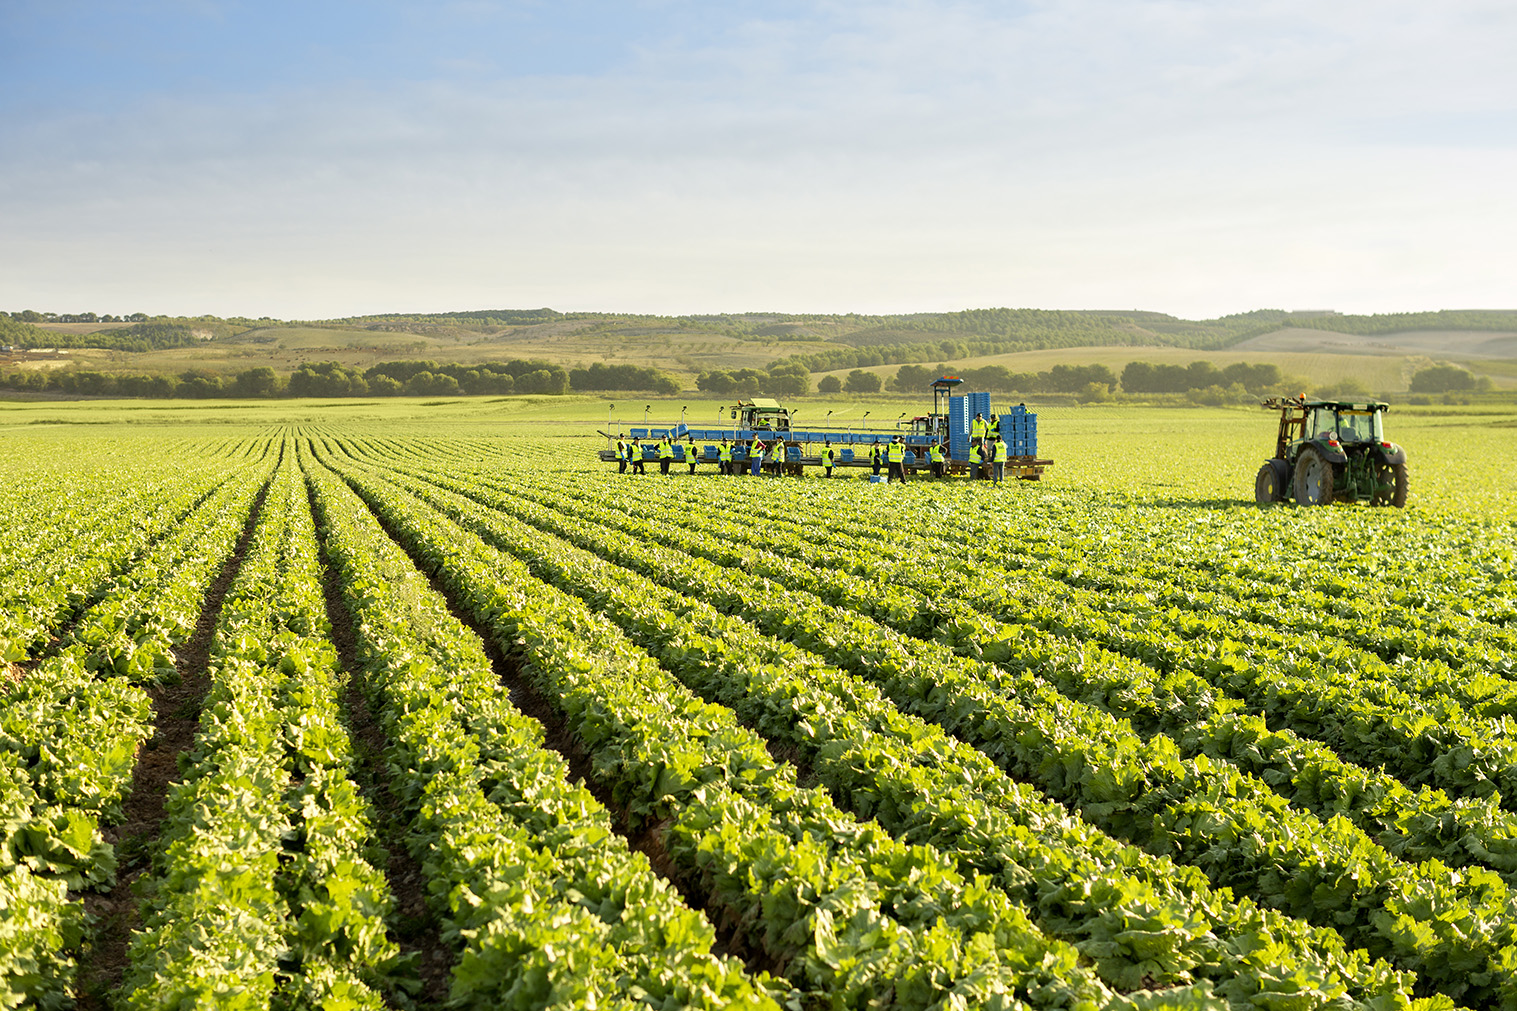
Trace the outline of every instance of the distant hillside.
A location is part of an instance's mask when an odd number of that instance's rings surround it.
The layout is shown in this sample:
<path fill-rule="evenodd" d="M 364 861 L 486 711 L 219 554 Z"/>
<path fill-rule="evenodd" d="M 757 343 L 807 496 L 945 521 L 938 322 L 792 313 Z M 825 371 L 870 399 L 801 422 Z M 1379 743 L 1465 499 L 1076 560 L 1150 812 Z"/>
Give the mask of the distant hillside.
<path fill-rule="evenodd" d="M 896 315 L 759 313 L 664 315 L 561 311 L 538 308 L 474 310 L 426 314 L 389 313 L 316 321 L 202 317 L 100 318 L 118 325 L 98 329 L 59 314 L 26 312 L 40 327 L 0 313 L 0 344 L 23 348 L 0 363 L 7 369 L 93 371 L 102 373 L 184 376 L 207 372 L 226 380 L 252 369 L 265 367 L 284 379 L 321 362 L 364 373 L 388 361 L 425 361 L 476 371 L 518 360 L 543 360 L 569 372 L 593 368 L 658 370 L 691 389 L 705 373 L 768 369 L 780 361 L 816 373 L 1029 355 L 1059 355 L 1077 348 L 1106 349 L 1124 361 L 1142 358 L 1141 350 L 1221 353 L 1267 362 L 1284 354 L 1377 355 L 1409 360 L 1483 360 L 1474 370 L 1504 383 L 1517 374 L 1517 311 L 1460 310 L 1363 316 L 1261 310 L 1196 321 L 1142 310 L 1055 310 L 996 308 Z M 67 348 L 66 355 L 27 354 L 26 348 Z"/>

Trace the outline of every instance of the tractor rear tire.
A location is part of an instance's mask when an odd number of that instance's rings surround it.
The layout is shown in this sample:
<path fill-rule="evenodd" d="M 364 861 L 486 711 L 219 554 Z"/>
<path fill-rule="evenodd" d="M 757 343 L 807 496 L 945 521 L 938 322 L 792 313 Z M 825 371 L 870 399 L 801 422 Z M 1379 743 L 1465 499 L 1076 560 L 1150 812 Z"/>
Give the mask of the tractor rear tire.
<path fill-rule="evenodd" d="M 1283 460 L 1269 460 L 1262 465 L 1256 477 L 1256 503 L 1262 506 L 1282 502 L 1286 499 L 1286 483 L 1284 479 L 1288 473 Z"/>
<path fill-rule="evenodd" d="M 1334 499 L 1335 475 L 1333 465 L 1320 453 L 1311 446 L 1302 450 L 1297 460 L 1293 477 L 1293 491 L 1296 502 L 1301 505 L 1331 505 Z"/>
<path fill-rule="evenodd" d="M 1376 485 L 1392 485 L 1392 490 L 1388 492 L 1377 490 L 1370 500 L 1372 505 L 1389 505 L 1399 508 L 1405 508 L 1409 487 L 1409 472 L 1405 463 L 1393 464 L 1380 463 L 1375 469 Z"/>

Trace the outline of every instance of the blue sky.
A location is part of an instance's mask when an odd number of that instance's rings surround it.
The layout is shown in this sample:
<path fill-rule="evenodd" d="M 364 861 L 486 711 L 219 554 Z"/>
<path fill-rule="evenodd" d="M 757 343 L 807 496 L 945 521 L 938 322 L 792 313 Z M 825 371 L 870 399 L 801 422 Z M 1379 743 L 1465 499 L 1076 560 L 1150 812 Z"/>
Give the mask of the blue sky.
<path fill-rule="evenodd" d="M 672 0 L 418 3 L 8 0 L 0 16 L 0 308 L 323 318 L 369 312 L 525 307 L 682 313 L 746 310 L 896 312 L 995 306 L 1152 309 L 1195 318 L 1264 307 L 1372 311 L 1517 306 L 1517 60 L 1517 7 L 1505 1 L 1049 0 L 1015 3 L 900 0 L 715 4 Z"/>

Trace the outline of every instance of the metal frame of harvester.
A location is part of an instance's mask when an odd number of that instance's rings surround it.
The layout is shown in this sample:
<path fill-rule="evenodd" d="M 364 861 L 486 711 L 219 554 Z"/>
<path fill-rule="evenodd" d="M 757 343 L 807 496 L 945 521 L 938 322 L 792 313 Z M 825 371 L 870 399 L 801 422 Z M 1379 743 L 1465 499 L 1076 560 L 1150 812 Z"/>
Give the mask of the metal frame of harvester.
<path fill-rule="evenodd" d="M 773 399 L 754 398 L 723 409 L 731 424 L 725 427 L 699 428 L 684 424 L 627 428 L 613 421 L 606 432 L 607 448 L 598 452 L 601 461 L 616 462 L 615 442 L 620 439 L 659 440 L 666 437 L 676 440 L 676 463 L 688 462 L 684 454 L 689 437 L 702 446 L 698 462 L 717 462 L 717 444 L 725 439 L 733 448 L 734 469 L 748 460 L 748 449 L 756 440 L 770 447 L 776 439 L 784 445 L 783 473 L 799 476 L 805 466 L 820 466 L 820 450 L 829 442 L 837 452 L 833 468 L 872 468 L 870 449 L 902 437 L 907 449 L 905 465 L 908 473 L 928 468 L 927 453 L 933 444 L 946 446 L 946 473 L 965 476 L 972 472 L 970 425 L 976 414 L 992 417 L 989 392 L 955 393 L 964 380 L 946 375 L 932 381 L 933 412 L 910 418 L 903 412 L 892 424 L 867 426 L 868 410 L 858 424 L 840 428 L 802 428 L 795 423 L 799 410 L 789 410 Z M 1009 449 L 1003 474 L 1010 479 L 1039 480 L 1052 460 L 1037 457 L 1037 415 L 1019 405 L 1000 415 L 1000 436 Z M 656 461 L 656 450 L 652 444 L 642 446 L 644 461 Z"/>

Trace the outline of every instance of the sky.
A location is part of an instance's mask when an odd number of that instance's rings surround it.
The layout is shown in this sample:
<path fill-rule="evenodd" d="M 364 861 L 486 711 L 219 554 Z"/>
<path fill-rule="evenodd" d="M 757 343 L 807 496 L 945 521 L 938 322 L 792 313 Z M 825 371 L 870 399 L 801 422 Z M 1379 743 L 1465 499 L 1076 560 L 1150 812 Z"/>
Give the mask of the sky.
<path fill-rule="evenodd" d="M 1152 310 L 1197 319 L 1262 308 L 1384 312 L 1517 306 L 1517 5 L 1507 0 L 900 0 L 396 2 L 392 0 L 0 0 L 0 309 L 324 319 L 370 313 L 519 308 L 676 314 L 750 311 L 896 313 L 995 307 Z"/>

